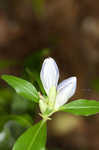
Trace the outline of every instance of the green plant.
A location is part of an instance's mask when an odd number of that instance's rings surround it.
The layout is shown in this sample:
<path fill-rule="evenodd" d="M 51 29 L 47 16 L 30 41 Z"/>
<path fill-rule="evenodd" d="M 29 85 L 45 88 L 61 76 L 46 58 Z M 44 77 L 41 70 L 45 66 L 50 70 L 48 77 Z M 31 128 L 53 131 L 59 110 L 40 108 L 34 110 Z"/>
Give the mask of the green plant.
<path fill-rule="evenodd" d="M 87 116 L 95 114 L 99 112 L 99 102 L 94 100 L 90 100 L 82 99 L 76 100 L 69 103 L 67 103 L 68 99 L 70 99 L 74 94 L 76 90 L 77 81 L 77 77 L 71 77 L 63 81 L 58 85 L 57 85 L 59 77 L 59 72 L 58 67 L 55 61 L 51 58 L 48 58 L 44 60 L 41 71 L 40 76 L 46 94 L 43 94 L 36 90 L 36 89 L 31 83 L 27 81 L 14 76 L 7 75 L 3 75 L 2 78 L 4 80 L 11 86 L 15 89 L 17 93 L 26 99 L 27 99 L 35 103 L 39 104 L 40 110 L 40 114 L 39 114 L 42 118 L 42 120 L 38 123 L 32 126 L 19 137 L 15 144 L 13 148 L 13 150 L 45 150 L 46 146 L 47 125 L 46 124 L 47 120 L 51 120 L 51 115 L 56 112 L 61 111 L 68 112 L 77 115 Z M 18 116 L 18 121 L 20 121 L 20 119 Z"/>

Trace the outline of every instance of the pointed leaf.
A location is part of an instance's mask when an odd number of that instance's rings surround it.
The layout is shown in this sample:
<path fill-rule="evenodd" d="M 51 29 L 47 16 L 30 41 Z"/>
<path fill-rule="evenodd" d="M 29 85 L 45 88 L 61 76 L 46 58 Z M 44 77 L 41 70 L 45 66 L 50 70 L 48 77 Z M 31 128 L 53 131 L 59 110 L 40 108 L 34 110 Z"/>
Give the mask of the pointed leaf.
<path fill-rule="evenodd" d="M 76 100 L 69 103 L 61 107 L 60 106 L 60 110 L 65 112 L 69 112 L 76 115 L 88 116 L 91 115 L 98 113 L 99 113 L 99 102 L 94 100 L 78 99 L 80 100 Z"/>
<path fill-rule="evenodd" d="M 42 121 L 40 121 L 40 122 L 30 128 L 20 137 L 19 138 L 15 144 L 13 148 L 13 150 L 43 150 L 45 148 L 46 142 L 46 123 L 45 123 Z"/>
<path fill-rule="evenodd" d="M 39 98 L 38 92 L 37 91 L 35 87 L 29 82 L 20 78 L 14 76 L 8 75 L 3 75 L 2 78 L 4 80 L 11 86 L 15 89 L 17 93 L 25 98 L 33 101 L 38 102 Z"/>

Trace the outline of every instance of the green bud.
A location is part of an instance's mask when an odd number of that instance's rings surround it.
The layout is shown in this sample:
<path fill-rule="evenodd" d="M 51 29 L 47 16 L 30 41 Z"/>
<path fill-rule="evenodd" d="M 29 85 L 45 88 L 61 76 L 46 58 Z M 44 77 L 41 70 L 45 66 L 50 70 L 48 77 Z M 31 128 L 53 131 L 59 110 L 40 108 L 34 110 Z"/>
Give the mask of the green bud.
<path fill-rule="evenodd" d="M 49 106 L 53 107 L 55 103 L 56 97 L 56 87 L 54 86 L 53 85 L 50 89 L 48 98 L 48 102 Z"/>
<path fill-rule="evenodd" d="M 39 102 L 39 104 L 40 110 L 42 114 L 46 111 L 47 107 L 47 106 L 46 102 L 40 99 Z"/>

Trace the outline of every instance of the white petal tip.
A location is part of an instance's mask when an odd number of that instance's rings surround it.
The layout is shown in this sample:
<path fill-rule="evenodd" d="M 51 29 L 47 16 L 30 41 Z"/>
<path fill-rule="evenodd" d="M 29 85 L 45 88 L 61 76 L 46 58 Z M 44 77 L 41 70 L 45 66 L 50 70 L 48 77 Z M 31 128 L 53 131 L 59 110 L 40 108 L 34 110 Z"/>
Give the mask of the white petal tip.
<path fill-rule="evenodd" d="M 45 58 L 44 62 L 49 61 L 54 61 L 54 59 L 50 57 L 46 58 Z"/>
<path fill-rule="evenodd" d="M 75 76 L 71 77 L 70 76 L 69 80 L 72 85 L 74 85 L 75 88 L 77 84 L 77 77 Z"/>
<path fill-rule="evenodd" d="M 75 76 L 70 78 L 72 85 L 73 90 L 74 88 L 74 93 L 75 93 L 76 88 L 77 84 L 77 77 Z M 74 95 L 74 94 L 73 94 L 73 95 Z"/>
<path fill-rule="evenodd" d="M 77 81 L 77 77 L 75 76 L 69 78 L 72 80 Z"/>
<path fill-rule="evenodd" d="M 76 84 L 77 80 L 77 77 L 75 76 L 73 77 L 71 77 L 74 83 L 75 82 Z"/>

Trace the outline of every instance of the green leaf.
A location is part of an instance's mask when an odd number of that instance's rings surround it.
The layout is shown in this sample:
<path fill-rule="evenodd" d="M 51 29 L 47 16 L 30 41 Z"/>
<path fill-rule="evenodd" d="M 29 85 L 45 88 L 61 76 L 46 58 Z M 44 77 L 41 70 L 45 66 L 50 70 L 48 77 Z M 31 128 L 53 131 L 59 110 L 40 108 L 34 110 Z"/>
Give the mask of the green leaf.
<path fill-rule="evenodd" d="M 28 74 L 32 79 L 33 81 L 33 77 L 35 79 L 34 82 L 35 80 L 38 84 L 41 92 L 45 95 L 46 95 L 46 93 L 44 89 L 41 81 L 40 78 L 39 72 L 35 71 L 32 71 L 32 72 L 28 69 L 30 68 L 26 68 L 27 75 Z"/>
<path fill-rule="evenodd" d="M 23 135 L 19 137 L 13 148 L 13 150 L 43 150 L 45 148 L 46 142 L 46 123 L 42 121 L 40 121 L 40 122 L 28 129 Z"/>
<path fill-rule="evenodd" d="M 98 113 L 99 113 L 99 102 L 94 100 L 78 99 L 80 100 L 76 100 L 64 105 L 65 106 L 60 107 L 61 112 L 62 111 L 71 113 L 77 115 L 87 116 L 92 115 Z"/>
<path fill-rule="evenodd" d="M 5 124 L 6 123 L 10 120 L 14 120 L 15 121 L 21 125 L 27 128 L 27 127 L 31 127 L 33 122 L 30 117 L 26 115 L 26 116 L 12 115 L 2 115 L 4 116 L 0 116 L 0 121 L 1 119 L 0 124 L 0 130 L 2 130 L 2 129 Z"/>
<path fill-rule="evenodd" d="M 17 93 L 27 99 L 37 102 L 39 101 L 39 96 L 37 91 L 35 87 L 29 82 L 20 78 L 14 76 L 8 75 L 3 75 L 2 78 L 4 80 L 11 86 L 15 89 Z"/>
<path fill-rule="evenodd" d="M 33 103 L 32 101 L 27 100 L 23 97 L 14 92 L 12 101 L 11 105 L 11 109 L 12 113 L 17 114 L 23 114 L 27 112 L 30 112 L 32 114 L 32 117 L 35 117 L 33 116 L 34 114 L 35 116 L 35 112 L 38 104 L 37 103 Z"/>

